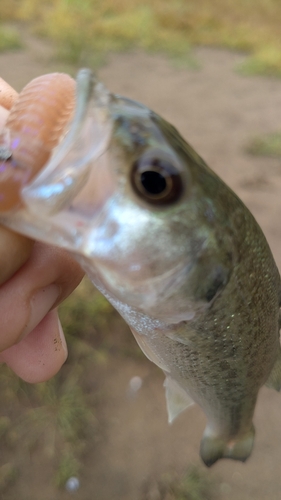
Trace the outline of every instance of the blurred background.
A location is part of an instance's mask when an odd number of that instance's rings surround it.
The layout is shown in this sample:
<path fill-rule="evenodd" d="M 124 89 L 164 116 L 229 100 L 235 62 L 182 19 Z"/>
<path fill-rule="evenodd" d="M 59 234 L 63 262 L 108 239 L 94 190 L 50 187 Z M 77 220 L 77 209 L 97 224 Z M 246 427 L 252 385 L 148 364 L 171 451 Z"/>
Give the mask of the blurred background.
<path fill-rule="evenodd" d="M 143 102 L 173 123 L 206 161 L 234 190 L 252 211 L 265 232 L 280 270 L 281 229 L 279 224 L 281 208 L 281 2 L 276 0 L 139 0 L 0 0 L 0 75 L 19 91 L 32 78 L 51 71 L 66 71 L 74 76 L 80 66 L 93 67 L 110 90 Z M 267 389 L 262 389 L 255 414 L 256 442 L 252 457 L 244 464 L 223 460 L 207 471 L 198 456 L 200 439 L 205 426 L 205 417 L 196 405 L 181 415 L 171 427 L 167 424 L 162 372 L 147 360 L 136 345 L 128 328 L 104 298 L 85 280 L 61 308 L 61 317 L 69 347 L 69 358 L 60 373 L 49 382 L 32 386 L 21 381 L 4 366 L 0 366 L 0 499 L 5 500 L 62 500 L 70 498 L 85 500 L 219 500 L 280 499 L 281 483 L 280 467 L 281 447 L 281 396 Z"/>

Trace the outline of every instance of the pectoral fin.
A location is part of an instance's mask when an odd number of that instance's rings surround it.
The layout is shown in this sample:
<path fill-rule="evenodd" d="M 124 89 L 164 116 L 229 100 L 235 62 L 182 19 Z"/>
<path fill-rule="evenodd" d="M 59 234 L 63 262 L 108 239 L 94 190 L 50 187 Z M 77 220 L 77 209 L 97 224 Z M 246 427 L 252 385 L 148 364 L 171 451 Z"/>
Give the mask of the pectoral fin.
<path fill-rule="evenodd" d="M 184 410 L 195 403 L 193 401 L 174 379 L 167 375 L 164 384 L 166 396 L 166 400 L 168 415 L 168 422 L 172 423 L 175 418 Z"/>
<path fill-rule="evenodd" d="M 146 337 L 143 335 L 141 335 L 133 329 L 131 327 L 131 330 L 139 346 L 148 359 L 158 366 L 160 368 L 165 372 L 169 371 L 167 367 L 165 365 L 162 359 L 158 356 L 155 353 L 148 344 Z"/>
<path fill-rule="evenodd" d="M 279 392 L 281 389 L 281 350 L 279 350 L 278 356 L 267 381 L 265 384 L 268 387 L 274 389 Z"/>
<path fill-rule="evenodd" d="M 142 350 L 149 360 L 154 363 L 163 370 L 166 375 L 166 378 L 164 382 L 168 415 L 168 422 L 172 423 L 175 418 L 184 410 L 194 403 L 192 399 L 188 395 L 185 391 L 169 374 L 169 369 L 165 365 L 162 359 L 158 356 L 154 352 L 149 345 L 145 336 L 139 334 L 133 328 L 131 330 L 137 342 Z"/>

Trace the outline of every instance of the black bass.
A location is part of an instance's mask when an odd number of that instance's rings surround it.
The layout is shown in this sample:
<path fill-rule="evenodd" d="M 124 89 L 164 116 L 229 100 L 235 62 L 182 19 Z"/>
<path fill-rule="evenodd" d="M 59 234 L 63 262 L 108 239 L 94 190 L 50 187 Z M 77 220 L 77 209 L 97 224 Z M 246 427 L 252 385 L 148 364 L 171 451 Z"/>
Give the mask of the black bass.
<path fill-rule="evenodd" d="M 279 331 L 280 281 L 279 273 L 264 235 L 252 215 L 240 200 L 204 162 L 170 124 L 146 107 L 128 99 L 110 94 L 102 85 L 92 80 L 90 72 L 83 70 L 78 77 L 77 111 L 69 131 L 55 150 L 52 157 L 39 175 L 22 191 L 23 207 L 0 216 L 3 223 L 34 238 L 64 247 L 73 253 L 95 284 L 126 320 L 143 352 L 164 371 L 169 422 L 193 402 L 199 404 L 205 413 L 208 421 L 201 443 L 200 455 L 208 467 L 222 457 L 245 461 L 250 454 L 254 440 L 253 414 L 259 390 L 264 383 L 279 390 L 281 381 Z"/>

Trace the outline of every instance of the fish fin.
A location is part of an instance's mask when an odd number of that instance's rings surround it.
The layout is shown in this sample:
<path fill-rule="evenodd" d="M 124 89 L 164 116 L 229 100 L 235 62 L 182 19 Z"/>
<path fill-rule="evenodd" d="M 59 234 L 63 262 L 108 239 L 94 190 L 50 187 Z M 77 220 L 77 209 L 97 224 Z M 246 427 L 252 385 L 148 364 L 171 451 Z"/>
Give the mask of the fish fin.
<path fill-rule="evenodd" d="M 145 335 L 142 335 L 138 333 L 138 332 L 131 328 L 131 330 L 139 346 L 148 359 L 158 366 L 160 368 L 165 372 L 169 372 L 168 368 L 165 366 L 163 360 L 159 359 L 161 358 L 155 354 L 155 353 L 148 344 Z"/>
<path fill-rule="evenodd" d="M 229 458 L 235 460 L 246 461 L 252 451 L 255 433 L 254 426 L 252 425 L 251 429 L 245 434 L 237 439 L 232 439 L 227 443 L 224 437 L 208 435 L 208 431 L 204 433 L 200 447 L 200 455 L 204 463 L 209 467 L 215 463 L 218 460 L 222 458 Z"/>
<path fill-rule="evenodd" d="M 269 376 L 265 384 L 268 387 L 274 389 L 279 392 L 281 389 L 281 350 L 279 350 L 278 356 L 273 367 Z"/>
<path fill-rule="evenodd" d="M 186 332 L 178 330 L 174 332 L 173 331 L 169 332 L 165 332 L 166 337 L 170 338 L 170 339 L 178 342 L 182 344 L 190 346 L 194 345 L 194 344 L 191 340 L 186 334 Z"/>
<path fill-rule="evenodd" d="M 188 395 L 184 389 L 172 378 L 168 375 L 166 375 L 166 378 L 163 384 L 165 388 L 166 400 L 168 416 L 168 422 L 172 423 L 177 416 L 184 410 L 195 403 Z"/>

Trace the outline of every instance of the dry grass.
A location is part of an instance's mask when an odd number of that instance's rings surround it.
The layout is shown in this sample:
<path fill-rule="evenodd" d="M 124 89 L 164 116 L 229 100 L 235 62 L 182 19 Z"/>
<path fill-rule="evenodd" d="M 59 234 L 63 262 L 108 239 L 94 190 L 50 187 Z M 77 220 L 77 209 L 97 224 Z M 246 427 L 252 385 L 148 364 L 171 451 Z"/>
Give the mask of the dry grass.
<path fill-rule="evenodd" d="M 161 51 L 184 63 L 190 62 L 189 51 L 190 44 L 200 44 L 225 47 L 249 52 L 251 58 L 242 68 L 244 72 L 258 72 L 281 75 L 281 3 L 277 0 L 215 0 L 174 0 L 129 0 L 73 0 L 12 0 L 0 4 L 0 20 L 21 20 L 28 23 L 32 30 L 54 40 L 60 55 L 72 62 L 80 64 L 84 63 L 93 64 L 100 62 L 109 51 L 126 50 L 137 47 L 153 51 Z"/>

